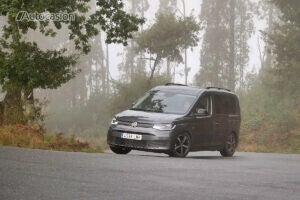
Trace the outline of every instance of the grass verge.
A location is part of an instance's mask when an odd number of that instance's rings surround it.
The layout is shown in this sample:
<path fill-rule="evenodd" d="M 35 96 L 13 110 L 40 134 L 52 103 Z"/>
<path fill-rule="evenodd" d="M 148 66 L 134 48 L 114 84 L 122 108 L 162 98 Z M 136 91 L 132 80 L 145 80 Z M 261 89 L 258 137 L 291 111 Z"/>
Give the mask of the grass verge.
<path fill-rule="evenodd" d="M 17 124 L 16 125 L 4 126 L 0 127 L 0 145 L 9 146 L 25 147 L 26 148 L 39 149 L 63 151 L 82 152 L 103 152 L 107 147 L 105 137 L 93 138 L 87 138 L 83 139 L 73 136 L 65 136 L 61 133 L 55 134 L 47 134 L 45 130 L 39 126 L 33 126 Z M 288 153 L 295 153 L 300 154 L 300 130 L 296 129 L 287 134 L 283 134 L 257 131 L 243 131 L 240 135 L 240 141 L 238 151 L 253 152 Z"/>
<path fill-rule="evenodd" d="M 101 152 L 103 151 L 101 147 L 91 145 L 87 142 L 74 137 L 75 136 L 68 137 L 64 137 L 62 133 L 54 134 L 47 134 L 45 130 L 39 126 L 33 126 L 18 124 L 14 125 L 4 126 L 0 127 L 0 145 L 7 146 L 13 146 L 29 148 L 36 149 L 55 150 L 60 151 L 85 152 Z"/>
<path fill-rule="evenodd" d="M 272 133 L 256 131 L 248 132 L 243 132 L 240 136 L 240 142 L 239 144 L 238 151 L 254 152 L 258 152 L 281 153 L 289 153 L 300 154 L 300 130 L 294 130 L 289 133 L 284 134 L 276 133 Z"/>

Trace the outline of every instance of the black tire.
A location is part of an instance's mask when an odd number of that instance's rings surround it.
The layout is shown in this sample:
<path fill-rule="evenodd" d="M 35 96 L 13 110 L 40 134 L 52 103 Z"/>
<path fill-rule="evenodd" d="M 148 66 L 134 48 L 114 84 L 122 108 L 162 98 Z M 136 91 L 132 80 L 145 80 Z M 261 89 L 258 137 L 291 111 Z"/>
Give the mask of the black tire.
<path fill-rule="evenodd" d="M 234 134 L 230 134 L 227 138 L 223 149 L 220 152 L 220 154 L 224 157 L 232 157 L 235 152 L 236 146 L 237 148 L 237 140 Z"/>
<path fill-rule="evenodd" d="M 122 147 L 110 146 L 110 148 L 112 151 L 113 152 L 117 154 L 128 154 L 131 150 L 131 149 L 124 147 Z"/>
<path fill-rule="evenodd" d="M 171 144 L 171 148 L 169 154 L 170 157 L 184 157 L 189 153 L 191 146 L 191 140 L 190 136 L 186 133 L 180 133 L 182 134 L 177 134 L 174 138 Z"/>

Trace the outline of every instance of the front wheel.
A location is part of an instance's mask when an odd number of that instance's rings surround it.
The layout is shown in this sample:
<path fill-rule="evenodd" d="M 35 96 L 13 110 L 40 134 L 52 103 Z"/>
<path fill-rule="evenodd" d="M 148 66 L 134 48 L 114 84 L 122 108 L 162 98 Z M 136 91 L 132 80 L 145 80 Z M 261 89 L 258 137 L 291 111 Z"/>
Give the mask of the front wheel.
<path fill-rule="evenodd" d="M 191 146 L 191 141 L 190 137 L 187 133 L 184 133 L 176 135 L 175 139 L 172 143 L 171 148 L 169 154 L 170 157 L 184 157 L 189 153 Z"/>
<path fill-rule="evenodd" d="M 110 148 L 114 153 L 119 154 L 128 154 L 131 150 L 131 149 L 124 147 L 120 147 L 110 146 Z"/>
<path fill-rule="evenodd" d="M 224 148 L 220 151 L 220 154 L 224 157 L 229 157 L 233 156 L 233 155 L 235 152 L 235 150 L 237 146 L 237 142 L 236 138 L 234 134 L 230 134 L 227 138 Z"/>

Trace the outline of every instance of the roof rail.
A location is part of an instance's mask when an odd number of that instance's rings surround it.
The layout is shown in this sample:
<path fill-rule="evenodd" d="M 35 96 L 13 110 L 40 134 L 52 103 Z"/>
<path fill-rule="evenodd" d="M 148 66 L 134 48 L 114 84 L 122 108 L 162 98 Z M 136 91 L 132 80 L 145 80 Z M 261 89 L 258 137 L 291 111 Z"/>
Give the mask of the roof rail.
<path fill-rule="evenodd" d="M 179 86 L 188 86 L 184 84 L 174 83 L 166 83 L 165 86 L 172 86 L 170 85 Z"/>
<path fill-rule="evenodd" d="M 217 87 L 206 87 L 206 89 L 212 89 L 225 90 L 230 92 L 230 90 L 225 88 Z"/>

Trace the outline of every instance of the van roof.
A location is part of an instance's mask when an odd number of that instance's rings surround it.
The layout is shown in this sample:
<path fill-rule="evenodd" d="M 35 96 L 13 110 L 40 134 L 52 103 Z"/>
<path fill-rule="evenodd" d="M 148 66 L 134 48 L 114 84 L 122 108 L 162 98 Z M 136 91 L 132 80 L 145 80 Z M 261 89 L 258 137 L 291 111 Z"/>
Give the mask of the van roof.
<path fill-rule="evenodd" d="M 151 89 L 152 90 L 153 90 L 171 91 L 186 94 L 195 95 L 199 95 L 205 91 L 209 91 L 226 93 L 236 95 L 227 89 L 218 87 L 210 87 L 202 88 L 194 86 L 190 86 L 179 84 L 171 84 L 169 83 L 165 85 L 157 86 Z"/>

